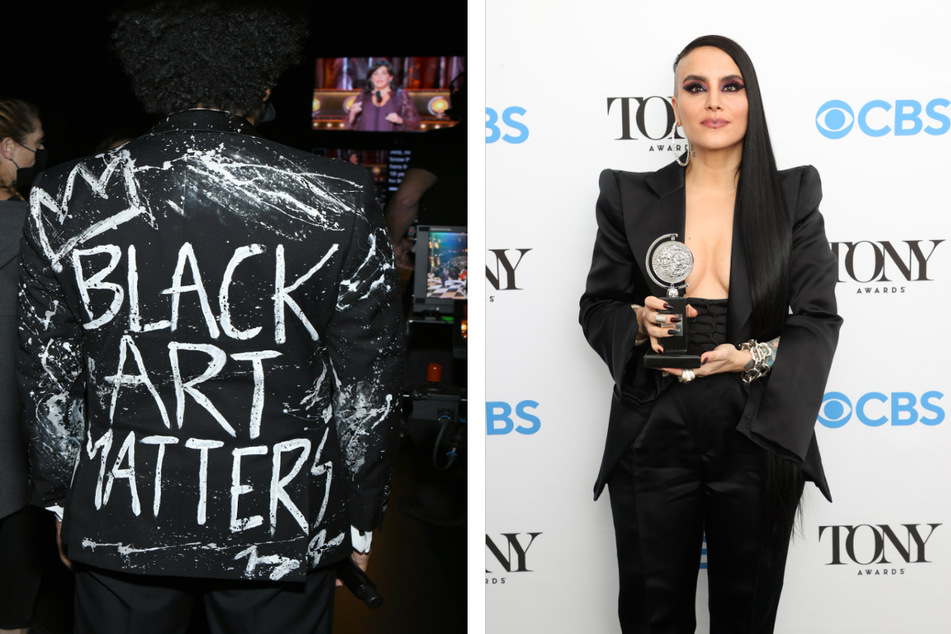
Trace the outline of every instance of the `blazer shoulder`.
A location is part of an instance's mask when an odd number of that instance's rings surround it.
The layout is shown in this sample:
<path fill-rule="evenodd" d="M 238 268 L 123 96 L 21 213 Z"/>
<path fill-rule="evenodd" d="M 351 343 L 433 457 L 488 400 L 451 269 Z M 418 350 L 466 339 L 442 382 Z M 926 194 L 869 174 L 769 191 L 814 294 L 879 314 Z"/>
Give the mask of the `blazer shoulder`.
<path fill-rule="evenodd" d="M 602 191 L 607 186 L 627 190 L 645 190 L 652 191 L 658 194 L 663 194 L 670 179 L 665 177 L 666 168 L 657 171 L 645 172 L 635 172 L 608 168 L 601 171 L 599 181 Z"/>
<path fill-rule="evenodd" d="M 32 187 L 50 190 L 48 188 L 66 185 L 77 169 L 92 174 L 97 174 L 101 172 L 104 165 L 104 154 L 99 154 L 73 159 L 53 166 L 38 174 Z"/>
<path fill-rule="evenodd" d="M 811 165 L 805 165 L 782 170 L 779 173 L 790 214 L 796 219 L 812 211 L 817 210 L 822 197 L 821 179 L 817 169 Z"/>
<path fill-rule="evenodd" d="M 320 189 L 328 189 L 334 191 L 337 195 L 355 193 L 372 197 L 374 192 L 373 177 L 369 170 L 345 160 L 318 155 L 271 140 L 256 136 L 235 134 L 234 143 L 225 147 L 225 152 L 231 155 L 237 155 L 242 152 L 248 152 L 252 160 L 257 161 L 260 165 L 274 168 L 277 173 L 281 173 L 290 178 L 308 181 Z"/>
<path fill-rule="evenodd" d="M 602 186 L 607 183 L 617 183 L 619 187 L 622 183 L 627 184 L 643 185 L 647 178 L 653 172 L 633 172 L 609 168 L 602 170 L 599 177 L 599 182 Z"/>
<path fill-rule="evenodd" d="M 820 185 L 820 177 L 817 169 L 811 165 L 803 165 L 795 167 L 779 170 L 780 177 L 785 187 L 788 184 L 795 184 L 800 187 L 807 186 L 816 187 Z"/>
<path fill-rule="evenodd" d="M 638 201 L 642 201 L 646 192 L 651 191 L 645 182 L 651 173 L 641 173 L 610 169 L 604 169 L 601 173 L 599 179 L 600 194 L 599 199 L 599 208 L 604 212 L 609 212 L 619 216 L 623 215 L 622 207 L 638 206 Z"/>

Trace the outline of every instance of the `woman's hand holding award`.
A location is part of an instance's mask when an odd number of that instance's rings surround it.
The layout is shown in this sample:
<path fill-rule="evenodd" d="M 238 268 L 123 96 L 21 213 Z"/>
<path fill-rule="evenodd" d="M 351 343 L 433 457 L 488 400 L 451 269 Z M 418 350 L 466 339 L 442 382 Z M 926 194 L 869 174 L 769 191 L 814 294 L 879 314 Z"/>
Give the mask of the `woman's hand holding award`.
<path fill-rule="evenodd" d="M 647 353 L 644 357 L 644 363 L 646 368 L 699 368 L 701 364 L 700 356 L 695 354 L 687 354 L 688 326 L 686 319 L 687 299 L 679 295 L 679 289 L 687 286 L 685 281 L 693 269 L 693 256 L 689 248 L 683 243 L 676 240 L 679 234 L 665 234 L 656 239 L 648 250 L 645 263 L 648 274 L 658 286 L 667 286 L 666 299 L 669 309 L 658 311 L 662 314 L 679 316 L 679 321 L 668 324 L 675 333 L 660 340 L 664 350 L 663 354 Z"/>

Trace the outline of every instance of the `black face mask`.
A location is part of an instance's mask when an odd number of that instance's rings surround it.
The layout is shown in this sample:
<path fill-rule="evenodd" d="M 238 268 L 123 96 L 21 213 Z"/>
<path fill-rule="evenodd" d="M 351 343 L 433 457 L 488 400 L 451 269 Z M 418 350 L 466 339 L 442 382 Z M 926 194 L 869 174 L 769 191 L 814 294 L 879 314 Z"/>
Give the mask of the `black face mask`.
<path fill-rule="evenodd" d="M 21 146 L 33 152 L 35 156 L 35 160 L 33 165 L 28 167 L 21 167 L 17 165 L 17 171 L 14 184 L 19 192 L 26 197 L 35 178 L 41 172 L 46 169 L 48 156 L 46 148 L 41 148 L 34 150 Z"/>

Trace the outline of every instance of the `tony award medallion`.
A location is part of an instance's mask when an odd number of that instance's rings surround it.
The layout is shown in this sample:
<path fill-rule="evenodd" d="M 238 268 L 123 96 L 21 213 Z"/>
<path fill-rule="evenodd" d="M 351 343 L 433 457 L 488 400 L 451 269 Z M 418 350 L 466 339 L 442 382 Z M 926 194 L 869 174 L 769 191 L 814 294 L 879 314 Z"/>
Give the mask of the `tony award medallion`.
<path fill-rule="evenodd" d="M 693 255 L 685 244 L 676 240 L 679 234 L 666 234 L 656 239 L 649 248 L 646 258 L 647 273 L 658 286 L 667 286 L 666 301 L 671 309 L 660 311 L 661 314 L 676 315 L 681 319 L 676 324 L 668 323 L 668 329 L 676 330 L 676 334 L 658 340 L 664 350 L 663 354 L 647 353 L 644 357 L 644 363 L 646 368 L 699 368 L 701 364 L 700 356 L 695 354 L 687 354 L 688 325 L 686 321 L 686 311 L 687 299 L 679 296 L 679 288 L 686 288 L 686 279 L 693 269 Z"/>

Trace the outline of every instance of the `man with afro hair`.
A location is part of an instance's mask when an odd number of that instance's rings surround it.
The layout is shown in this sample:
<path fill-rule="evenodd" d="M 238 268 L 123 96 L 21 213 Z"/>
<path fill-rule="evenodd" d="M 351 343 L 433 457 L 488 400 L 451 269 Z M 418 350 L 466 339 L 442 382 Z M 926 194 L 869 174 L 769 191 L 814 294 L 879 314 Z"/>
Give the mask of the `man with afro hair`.
<path fill-rule="evenodd" d="M 397 444 L 402 349 L 397 275 L 369 173 L 348 163 L 318 157 L 256 137 L 252 131 L 281 72 L 297 59 L 305 33 L 300 16 L 274 3 L 188 1 L 143 4 L 116 16 L 114 48 L 147 110 L 163 117 L 153 130 L 117 149 L 50 169 L 35 183 L 23 245 L 20 294 L 20 375 L 31 454 L 32 502 L 61 513 L 61 555 L 77 572 L 77 632 L 186 632 L 195 601 L 202 601 L 212 632 L 330 632 L 336 563 L 348 557 L 366 568 L 372 531 L 381 523 Z"/>

